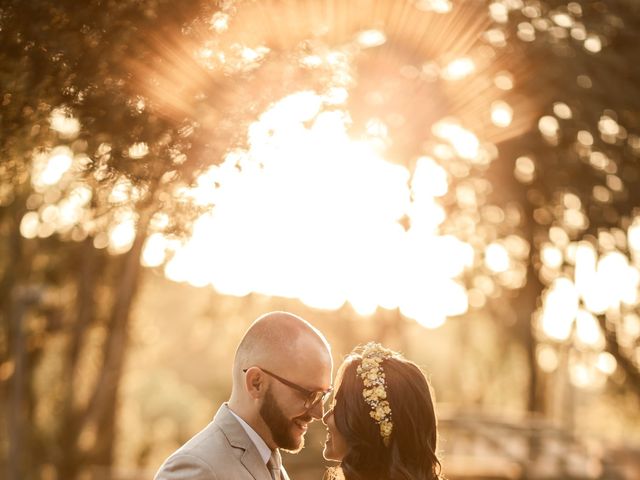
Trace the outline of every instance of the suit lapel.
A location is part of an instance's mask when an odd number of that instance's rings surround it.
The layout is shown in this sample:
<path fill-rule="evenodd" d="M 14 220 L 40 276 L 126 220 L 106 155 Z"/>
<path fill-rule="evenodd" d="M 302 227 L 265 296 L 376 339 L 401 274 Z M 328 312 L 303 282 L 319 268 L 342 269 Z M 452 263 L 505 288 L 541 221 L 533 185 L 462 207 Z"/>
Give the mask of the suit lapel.
<path fill-rule="evenodd" d="M 252 443 L 251 447 L 246 449 L 240 459 L 241 462 L 256 480 L 271 480 L 271 476 L 267 468 L 266 464 L 263 463 L 262 458 L 253 444 Z"/>
<path fill-rule="evenodd" d="M 272 480 L 266 465 L 263 461 L 256 446 L 248 436 L 244 429 L 230 411 L 227 404 L 223 404 L 214 417 L 214 423 L 219 426 L 231 445 L 236 449 L 239 455 L 239 460 L 243 465 L 256 480 Z"/>

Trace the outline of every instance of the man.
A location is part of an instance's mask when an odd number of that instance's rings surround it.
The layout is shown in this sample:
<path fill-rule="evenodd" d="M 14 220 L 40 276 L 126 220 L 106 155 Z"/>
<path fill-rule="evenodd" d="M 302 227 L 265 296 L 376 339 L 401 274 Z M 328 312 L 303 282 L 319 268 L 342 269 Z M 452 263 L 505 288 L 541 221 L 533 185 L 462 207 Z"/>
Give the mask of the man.
<path fill-rule="evenodd" d="M 155 480 L 220 480 L 224 479 L 253 480 L 289 480 L 288 476 L 281 464 L 280 449 L 297 452 L 303 448 L 308 423 L 323 417 L 324 403 L 331 389 L 332 363 L 329 344 L 321 333 L 300 317 L 284 312 L 271 312 L 257 319 L 246 332 L 236 351 L 233 367 L 233 384 L 230 400 L 221 406 L 211 423 L 168 458 L 156 474 Z"/>

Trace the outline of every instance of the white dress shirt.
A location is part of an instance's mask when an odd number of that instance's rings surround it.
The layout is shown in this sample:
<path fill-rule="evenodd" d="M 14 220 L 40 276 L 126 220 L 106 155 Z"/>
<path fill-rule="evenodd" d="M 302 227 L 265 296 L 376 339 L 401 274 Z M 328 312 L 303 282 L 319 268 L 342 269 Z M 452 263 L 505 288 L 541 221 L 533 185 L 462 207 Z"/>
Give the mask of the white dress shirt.
<path fill-rule="evenodd" d="M 259 453 L 265 464 L 268 462 L 271 456 L 272 452 L 271 450 L 265 442 L 255 430 L 234 412 L 230 408 L 229 410 L 238 421 L 245 431 L 256 447 Z"/>

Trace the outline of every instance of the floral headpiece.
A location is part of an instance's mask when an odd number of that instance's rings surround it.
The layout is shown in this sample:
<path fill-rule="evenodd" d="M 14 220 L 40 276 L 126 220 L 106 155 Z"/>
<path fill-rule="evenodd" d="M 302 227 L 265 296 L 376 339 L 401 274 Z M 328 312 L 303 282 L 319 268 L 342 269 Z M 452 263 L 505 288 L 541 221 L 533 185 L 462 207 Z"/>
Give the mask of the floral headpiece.
<path fill-rule="evenodd" d="M 383 347 L 379 343 L 370 342 L 363 347 L 361 353 L 362 359 L 360 364 L 357 368 L 357 373 L 361 377 L 364 384 L 363 395 L 365 401 L 371 408 L 370 415 L 379 426 L 383 442 L 387 447 L 393 428 L 391 409 L 387 397 L 385 378 L 385 374 L 382 368 L 381 364 L 383 360 L 393 357 L 393 352 Z"/>

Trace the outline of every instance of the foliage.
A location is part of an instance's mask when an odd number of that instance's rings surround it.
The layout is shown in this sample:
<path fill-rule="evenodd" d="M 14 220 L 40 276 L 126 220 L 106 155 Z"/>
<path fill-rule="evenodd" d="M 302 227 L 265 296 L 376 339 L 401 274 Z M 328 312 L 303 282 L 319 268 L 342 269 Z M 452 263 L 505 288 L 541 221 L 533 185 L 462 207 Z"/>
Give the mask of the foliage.
<path fill-rule="evenodd" d="M 139 282 L 140 256 L 145 239 L 156 230 L 173 236 L 186 229 L 198 209 L 171 194 L 178 183 L 189 184 L 198 170 L 213 160 L 197 154 L 194 143 L 201 145 L 200 129 L 189 127 L 184 118 L 161 116 L 148 106 L 140 75 L 140 65 L 163 61 L 149 33 L 175 32 L 206 9 L 196 2 L 89 2 L 78 8 L 75 2 L 4 2 L 0 9 L 0 22 L 3 105 L 0 153 L 2 254 L 0 264 L 2 403 L 9 406 L 2 420 L 9 434 L 2 444 L 3 463 L 7 462 L 11 478 L 34 478 L 46 464 L 64 478 L 71 478 L 91 464 L 108 466 L 112 463 L 118 388 L 128 342 L 130 310 Z M 122 223 L 128 236 L 118 250 L 107 248 L 109 234 Z M 47 159 L 56 156 L 68 168 L 56 173 Z"/>
<path fill-rule="evenodd" d="M 637 82 L 633 81 L 640 73 L 633 59 L 639 31 L 640 11 L 635 2 L 545 2 L 512 12 L 507 30 L 509 36 L 519 40 L 510 45 L 510 53 L 526 56 L 533 70 L 514 90 L 535 100 L 540 109 L 538 128 L 500 146 L 503 165 L 493 172 L 494 182 L 504 182 L 511 168 L 521 185 L 504 185 L 495 195 L 498 202 L 515 201 L 522 205 L 526 220 L 524 227 L 525 236 L 532 247 L 529 282 L 521 297 L 527 309 L 536 306 L 532 322 L 526 312 L 523 325 L 532 325 L 535 338 L 540 341 L 534 352 L 538 354 L 549 344 L 559 353 L 568 343 L 573 381 L 579 383 L 576 365 L 589 365 L 587 377 L 598 383 L 606 378 L 595 366 L 600 351 L 606 350 L 615 357 L 619 372 L 612 379 L 640 392 L 640 364 L 637 358 L 637 334 L 627 328 L 637 312 L 637 244 L 633 234 L 638 213 L 638 136 L 640 123 Z M 576 325 L 570 333 L 554 337 L 544 332 L 543 324 L 547 299 L 555 287 L 566 277 L 577 285 L 582 318 L 598 317 L 605 336 L 585 344 Z M 607 257 L 620 259 L 621 270 L 613 281 L 621 282 L 617 289 L 602 283 L 590 288 L 613 292 L 596 306 L 595 291 L 586 291 L 587 280 L 581 249 L 598 257 L 598 276 L 606 269 Z M 545 406 L 539 391 L 540 409 L 553 410 L 550 405 Z M 522 167 L 530 162 L 534 170 L 526 174 Z M 550 253 L 561 253 L 558 260 L 550 260 Z M 556 312 L 558 324 L 563 321 L 563 312 Z M 624 296 L 625 285 L 629 285 L 630 295 Z"/>

